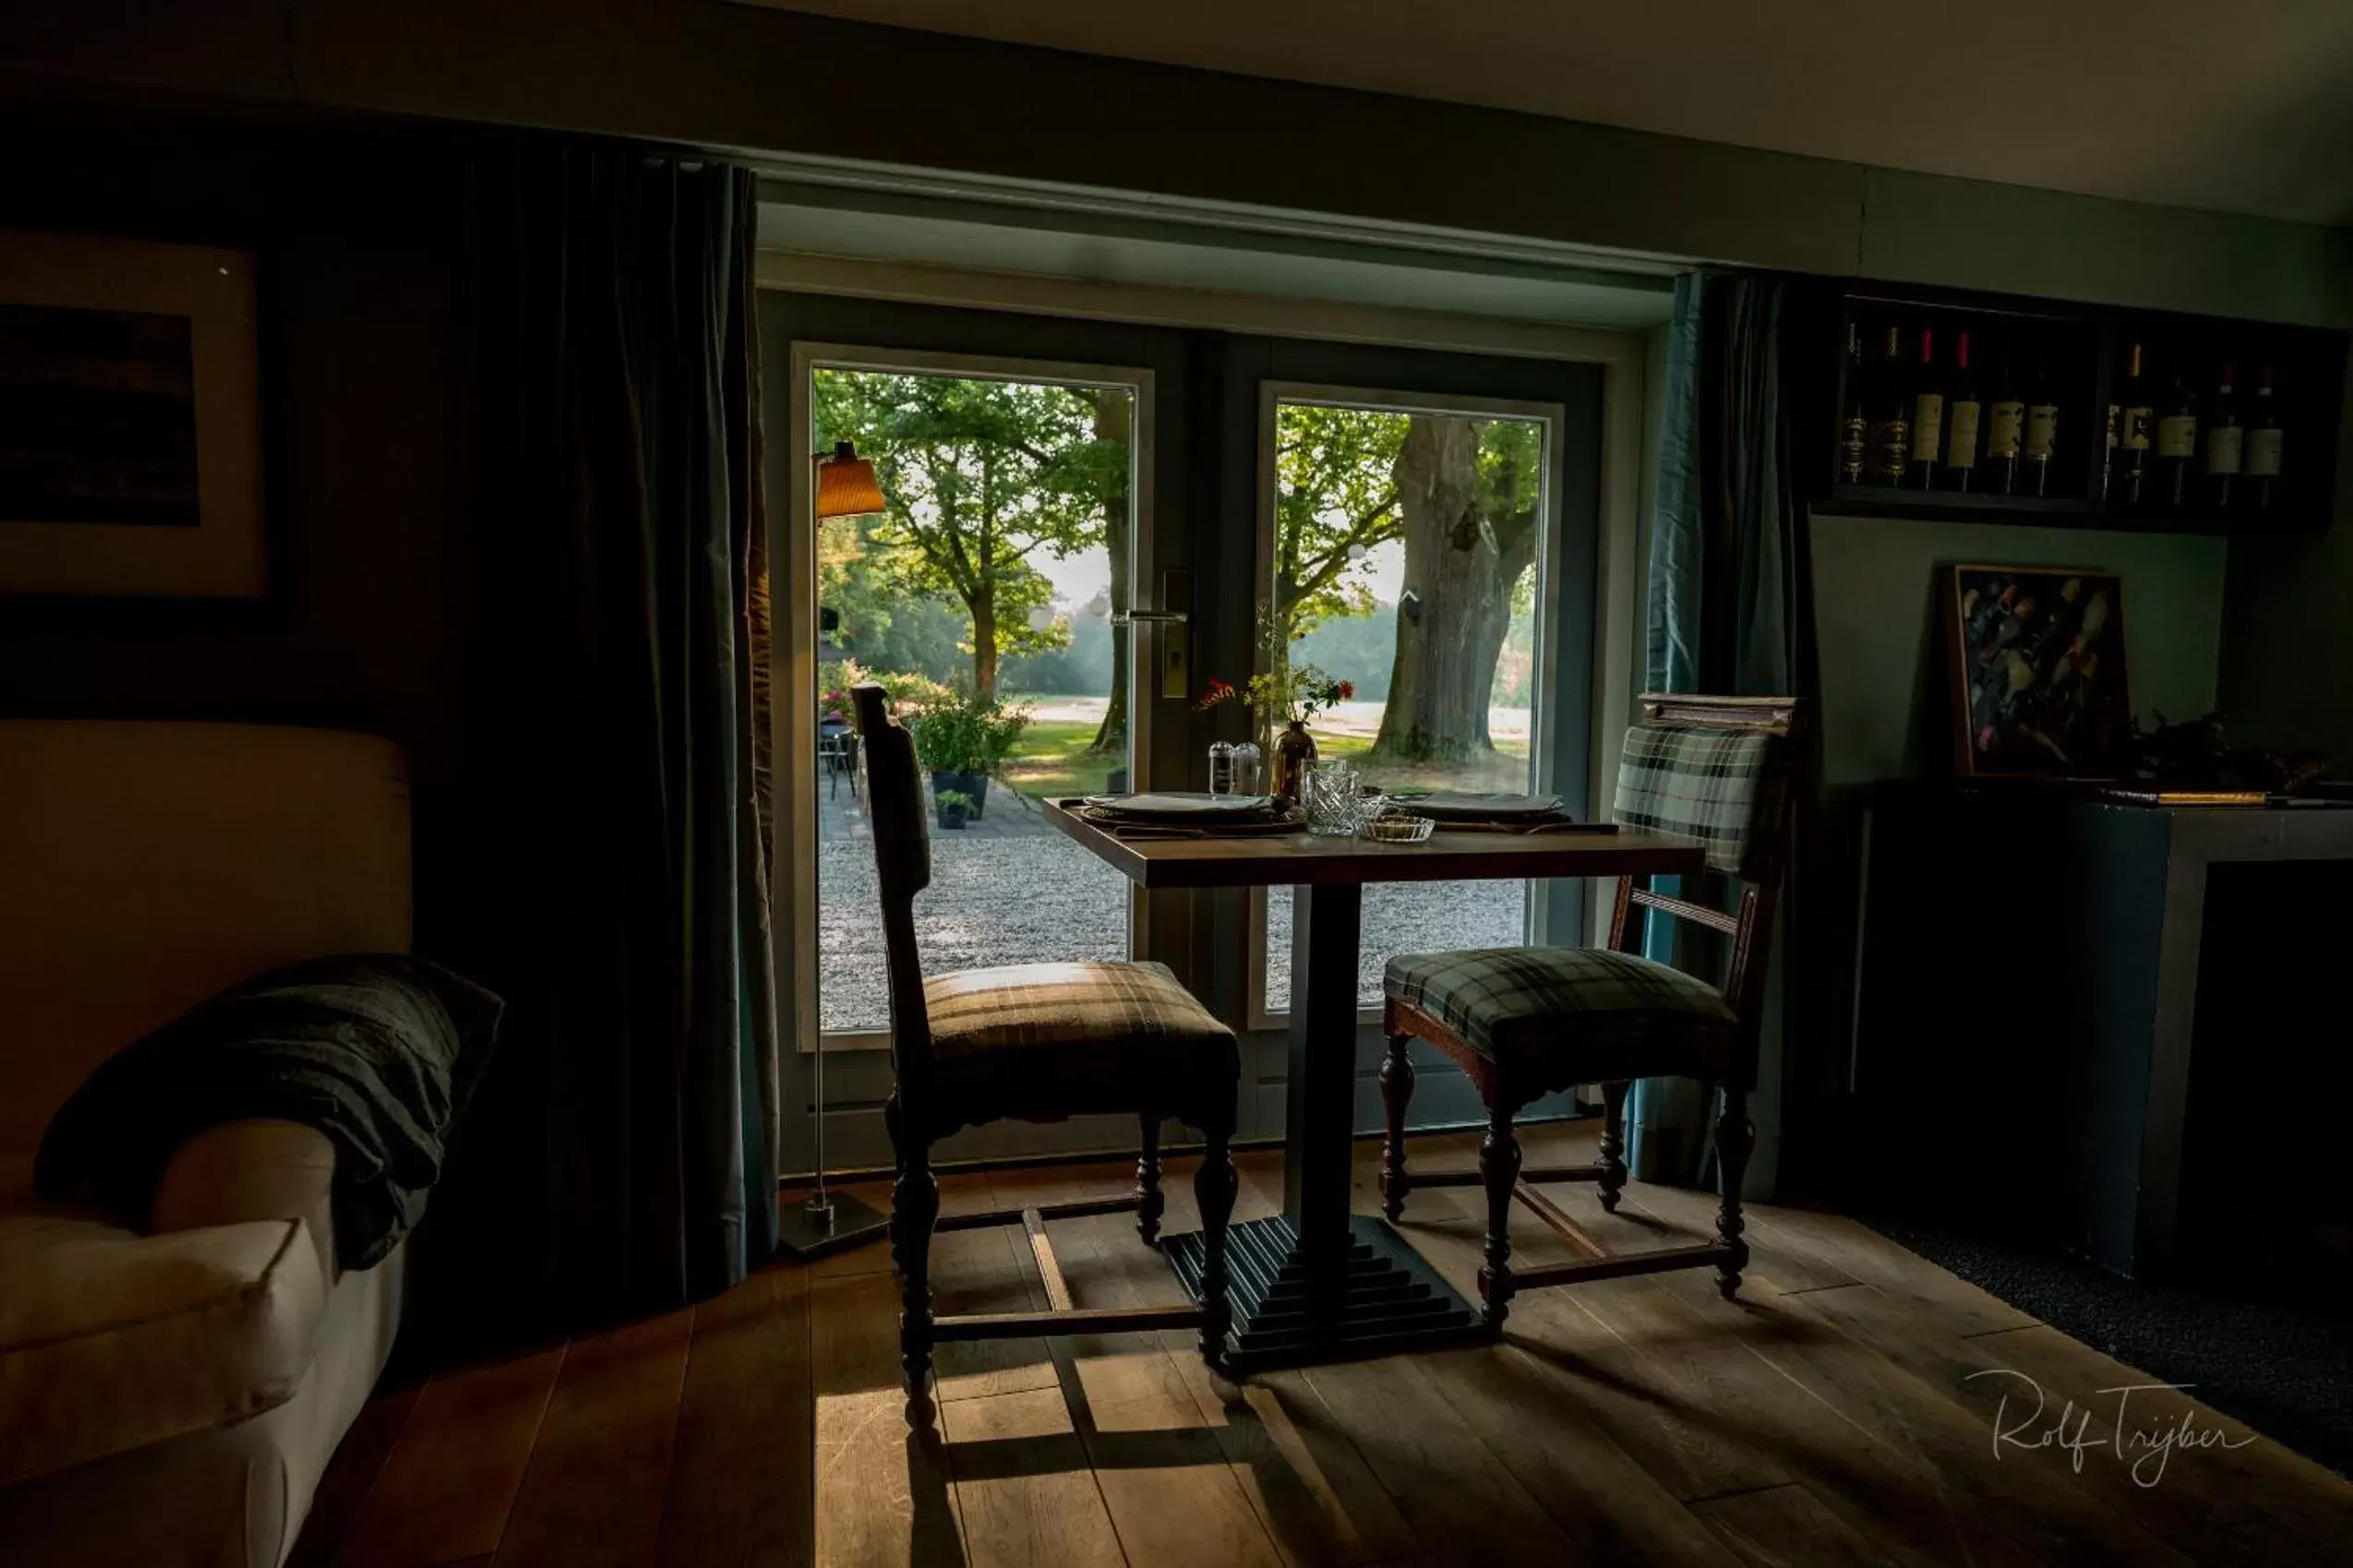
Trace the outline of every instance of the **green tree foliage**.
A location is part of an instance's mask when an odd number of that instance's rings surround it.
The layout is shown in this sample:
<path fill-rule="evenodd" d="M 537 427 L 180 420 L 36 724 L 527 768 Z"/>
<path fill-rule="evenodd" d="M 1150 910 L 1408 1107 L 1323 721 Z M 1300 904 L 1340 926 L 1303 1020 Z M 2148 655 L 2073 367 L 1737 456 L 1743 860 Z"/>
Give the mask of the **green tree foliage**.
<path fill-rule="evenodd" d="M 1410 423 L 1407 416 L 1389 411 L 1285 402 L 1278 404 L 1276 438 L 1277 512 L 1274 611 L 1286 641 L 1304 636 L 1327 618 L 1370 614 L 1375 604 L 1361 569 L 1366 551 L 1399 535 L 1403 522 L 1394 469 Z"/>
<path fill-rule="evenodd" d="M 870 636 L 890 632 L 898 600 L 938 596 L 960 604 L 966 617 L 971 685 L 983 698 L 995 693 L 1001 657 L 1060 648 L 1070 640 L 1066 619 L 1053 616 L 1051 583 L 1035 564 L 1042 557 L 1064 557 L 1102 545 L 1108 497 L 1124 497 L 1130 461 L 1125 443 L 1098 438 L 1096 400 L 1083 389 L 916 375 L 821 369 L 814 377 L 816 432 L 821 449 L 846 438 L 874 462 L 888 510 L 820 540 L 820 591 L 864 648 Z"/>

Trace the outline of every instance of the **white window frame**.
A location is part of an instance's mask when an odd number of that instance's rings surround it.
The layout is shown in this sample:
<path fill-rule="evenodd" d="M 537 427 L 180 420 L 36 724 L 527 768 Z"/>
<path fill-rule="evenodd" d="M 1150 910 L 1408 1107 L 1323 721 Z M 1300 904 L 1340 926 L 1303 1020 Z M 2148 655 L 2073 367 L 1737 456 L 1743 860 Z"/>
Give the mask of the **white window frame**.
<path fill-rule="evenodd" d="M 791 493 L 781 589 L 792 594 L 784 693 L 772 697 L 776 724 L 782 726 L 794 792 L 786 816 L 791 852 L 779 857 L 792 885 L 783 892 L 792 900 L 793 1041 L 800 1054 L 890 1051 L 889 1029 L 824 1032 L 820 1025 L 818 943 L 816 745 L 817 616 L 813 613 L 817 579 L 813 481 L 813 374 L 822 369 L 1124 389 L 1132 396 L 1131 454 L 1130 594 L 1136 597 L 1153 559 L 1154 374 L 1150 369 L 811 341 L 793 342 L 790 371 Z M 1146 788 L 1153 702 L 1149 700 L 1154 628 L 1133 626 L 1128 640 L 1130 707 L 1128 752 L 1133 788 Z M 1146 901 L 1128 888 L 1130 953 L 1147 952 Z"/>
<path fill-rule="evenodd" d="M 1258 425 L 1254 617 L 1271 597 L 1275 562 L 1277 417 L 1282 403 L 1451 415 L 1484 415 L 1539 423 L 1543 426 L 1543 485 L 1537 556 L 1530 741 L 1538 793 L 1555 788 L 1553 749 L 1547 719 L 1560 655 L 1559 617 L 1543 588 L 1563 548 L 1561 510 L 1555 481 L 1561 463 L 1566 409 L 1558 403 L 1271 380 L 1261 383 Z M 1290 1011 L 1267 1006 L 1269 888 L 1251 889 L 1245 985 L 1249 1029 L 1258 1031 L 1287 1027 Z M 1544 905 L 1523 893 L 1522 939 L 1540 943 L 1545 940 Z M 1382 1010 L 1376 1005 L 1359 1008 L 1359 1024 L 1379 1023 Z M 1593 606 L 1596 625 L 1602 620 L 1602 604 Z M 1264 664 L 1254 637 L 1254 661 Z"/>

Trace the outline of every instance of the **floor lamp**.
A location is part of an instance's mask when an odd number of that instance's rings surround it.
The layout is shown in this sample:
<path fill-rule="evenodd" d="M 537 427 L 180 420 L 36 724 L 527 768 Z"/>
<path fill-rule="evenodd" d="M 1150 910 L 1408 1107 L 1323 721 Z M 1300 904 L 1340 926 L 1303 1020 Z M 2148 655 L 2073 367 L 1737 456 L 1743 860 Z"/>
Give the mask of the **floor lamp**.
<path fill-rule="evenodd" d="M 831 1194 L 826 1184 L 824 1053 L 822 1032 L 812 1059 L 815 1186 L 806 1202 L 781 1213 L 779 1239 L 785 1251 L 805 1260 L 862 1243 L 882 1233 L 888 1216 L 854 1196 Z M 813 457 L 815 518 L 821 521 L 881 513 L 886 509 L 871 461 L 858 458 L 851 443 L 843 440 L 829 454 Z"/>

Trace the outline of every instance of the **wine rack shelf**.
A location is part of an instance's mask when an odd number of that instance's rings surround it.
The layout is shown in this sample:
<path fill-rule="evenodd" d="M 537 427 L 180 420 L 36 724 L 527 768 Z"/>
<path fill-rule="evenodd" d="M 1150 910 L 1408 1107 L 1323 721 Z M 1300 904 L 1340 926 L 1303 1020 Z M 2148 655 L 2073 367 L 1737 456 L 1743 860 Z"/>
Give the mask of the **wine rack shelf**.
<path fill-rule="evenodd" d="M 2331 521 L 2348 338 L 2343 330 L 1848 281 L 1835 284 L 1820 316 L 1825 428 L 1800 439 L 1821 455 L 1809 493 L 1815 510 L 1835 515 L 2191 533 L 2275 533 L 2322 529 Z M 2138 500 L 2116 449 L 2131 449 L 2133 406 L 2150 408 Z M 1975 403 L 1975 442 L 1957 433 L 1944 405 Z M 2223 426 L 2222 457 L 2208 470 L 2215 425 Z M 1965 334 L 1972 355 L 1964 370 L 1958 352 Z M 2251 470 L 2276 465 L 2261 486 Z M 2234 450 L 2240 469 L 2224 483 Z M 1935 419 L 1936 440 L 1918 439 Z M 1902 482 L 1891 483 L 1900 451 Z M 2137 347 L 2142 376 L 2131 377 Z"/>

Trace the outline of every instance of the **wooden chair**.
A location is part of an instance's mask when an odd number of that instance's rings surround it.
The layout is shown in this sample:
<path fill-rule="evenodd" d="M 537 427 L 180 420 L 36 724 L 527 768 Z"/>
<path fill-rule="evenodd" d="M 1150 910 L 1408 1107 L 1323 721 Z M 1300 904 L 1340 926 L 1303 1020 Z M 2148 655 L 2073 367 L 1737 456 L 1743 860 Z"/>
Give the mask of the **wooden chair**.
<path fill-rule="evenodd" d="M 1707 868 L 1743 883 L 1737 914 L 1620 881 L 1608 949 L 1509 948 L 1393 957 L 1385 973 L 1385 1032 L 1391 1038 L 1380 1078 L 1387 1117 L 1382 1175 L 1385 1212 L 1395 1221 L 1414 1186 L 1483 1184 L 1488 1197 L 1484 1263 L 1478 1278 L 1488 1321 L 1499 1328 L 1516 1291 L 1593 1279 L 1713 1265 L 1725 1298 L 1735 1294 L 1747 1260 L 1739 1192 L 1755 1138 L 1746 1105 L 1755 1083 L 1771 938 L 1787 836 L 1791 739 L 1801 715 L 1794 699 L 1644 696 L 1641 721 L 1627 731 L 1613 815 L 1621 825 L 1688 835 L 1705 844 Z M 1713 1243 L 1611 1255 L 1530 1182 L 1595 1180 L 1604 1210 L 1615 1211 L 1626 1180 L 1624 1108 L 1632 1079 L 1678 1075 L 1714 1083 L 1723 1096 L 1715 1131 L 1721 1202 Z M 1460 1065 L 1479 1091 L 1490 1117 L 1476 1172 L 1408 1173 L 1404 1124 L 1414 1076 L 1406 1051 L 1411 1038 L 1423 1039 Z M 1605 1117 L 1598 1165 L 1524 1171 L 1512 1123 L 1519 1111 L 1541 1095 L 1587 1083 L 1603 1085 Z M 1728 972 L 1723 989 L 1641 955 L 1646 922 L 1653 913 L 1693 923 L 1731 939 Z M 1515 1196 L 1584 1255 L 1580 1262 L 1513 1272 L 1507 1221 Z"/>
<path fill-rule="evenodd" d="M 926 979 L 919 967 L 912 901 L 930 882 L 930 856 L 922 791 L 910 734 L 889 718 L 880 686 L 855 688 L 885 940 L 895 1088 L 884 1110 L 898 1165 L 891 1223 L 893 1258 L 904 1289 L 901 1336 L 909 1425 L 928 1430 L 935 1414 L 929 1386 L 934 1346 L 940 1342 L 1197 1328 L 1205 1360 L 1220 1367 L 1231 1324 L 1226 1237 L 1238 1183 L 1230 1150 L 1241 1076 L 1236 1038 L 1157 963 L 1036 964 L 961 972 Z M 954 1131 L 1006 1118 L 1042 1122 L 1110 1112 L 1139 1117 L 1142 1152 L 1134 1192 L 1101 1200 L 939 1218 L 939 1191 L 930 1163 L 930 1146 Z M 1207 1147 L 1194 1183 L 1205 1239 L 1201 1306 L 1128 1309 L 1075 1309 L 1045 1231 L 1049 1219 L 1133 1209 L 1146 1244 L 1157 1244 L 1164 1207 L 1158 1141 L 1161 1121 L 1170 1116 L 1200 1131 Z M 929 1244 L 934 1228 L 969 1228 L 1002 1224 L 1025 1226 L 1050 1309 L 1045 1311 L 935 1317 L 929 1292 Z"/>

